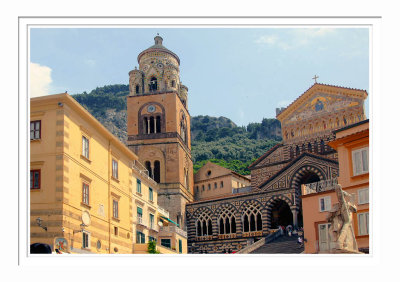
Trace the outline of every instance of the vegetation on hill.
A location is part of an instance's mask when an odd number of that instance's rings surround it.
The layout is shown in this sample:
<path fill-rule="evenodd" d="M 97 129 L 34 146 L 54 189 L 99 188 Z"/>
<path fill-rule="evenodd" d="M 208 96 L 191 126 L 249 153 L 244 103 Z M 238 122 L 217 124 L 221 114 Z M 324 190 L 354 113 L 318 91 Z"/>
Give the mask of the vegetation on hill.
<path fill-rule="evenodd" d="M 193 116 L 191 120 L 192 152 L 192 156 L 194 160 L 194 170 L 195 172 L 208 161 L 210 161 L 244 175 L 251 174 L 247 168 L 252 162 L 281 140 L 280 133 L 280 124 L 278 120 L 264 118 L 261 123 L 250 123 L 247 127 L 243 126 L 238 126 L 227 117 Z M 98 87 L 89 93 L 76 94 L 72 96 L 97 119 L 112 133 L 119 138 L 126 145 L 127 135 L 126 120 L 127 116 L 126 105 L 126 96 L 129 95 L 129 86 L 120 84 Z"/>

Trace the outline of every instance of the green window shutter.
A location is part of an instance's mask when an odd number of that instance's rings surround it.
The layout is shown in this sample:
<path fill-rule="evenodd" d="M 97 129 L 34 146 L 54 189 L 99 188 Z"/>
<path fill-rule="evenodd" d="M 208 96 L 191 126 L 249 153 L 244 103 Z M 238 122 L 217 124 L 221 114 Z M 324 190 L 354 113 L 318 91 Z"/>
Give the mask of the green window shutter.
<path fill-rule="evenodd" d="M 138 207 L 137 208 L 137 213 L 141 215 L 142 215 L 142 208 Z"/>

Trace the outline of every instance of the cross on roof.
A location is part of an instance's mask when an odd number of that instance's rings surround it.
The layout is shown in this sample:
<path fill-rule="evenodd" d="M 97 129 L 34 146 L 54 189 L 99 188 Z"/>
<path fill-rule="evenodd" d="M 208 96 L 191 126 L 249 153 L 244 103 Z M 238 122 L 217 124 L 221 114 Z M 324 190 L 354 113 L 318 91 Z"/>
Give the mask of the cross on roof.
<path fill-rule="evenodd" d="M 316 84 L 317 82 L 317 78 L 319 78 L 319 76 L 315 75 L 312 79 L 316 80 L 315 81 Z"/>

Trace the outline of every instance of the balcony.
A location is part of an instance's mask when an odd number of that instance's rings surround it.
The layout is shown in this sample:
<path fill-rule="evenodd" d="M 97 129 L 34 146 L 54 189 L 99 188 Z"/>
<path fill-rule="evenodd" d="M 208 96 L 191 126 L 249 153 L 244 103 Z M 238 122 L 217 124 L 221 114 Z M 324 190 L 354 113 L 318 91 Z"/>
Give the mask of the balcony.
<path fill-rule="evenodd" d="M 307 195 L 315 193 L 318 193 L 326 191 L 334 190 L 336 185 L 338 184 L 338 180 L 337 178 L 333 178 L 331 179 L 323 180 L 321 181 L 302 185 L 302 195 Z"/>
<path fill-rule="evenodd" d="M 157 209 L 159 213 L 165 217 L 169 218 L 169 213 L 168 211 L 164 209 L 159 206 L 158 205 Z"/>
<path fill-rule="evenodd" d="M 136 223 L 139 225 L 143 225 L 141 226 L 147 227 L 147 226 L 144 222 L 143 218 L 141 217 L 137 217 Z"/>
<path fill-rule="evenodd" d="M 185 238 L 187 238 L 187 232 L 181 229 L 176 226 L 161 226 L 159 232 L 161 233 L 158 235 L 162 236 L 162 233 L 175 233 Z"/>

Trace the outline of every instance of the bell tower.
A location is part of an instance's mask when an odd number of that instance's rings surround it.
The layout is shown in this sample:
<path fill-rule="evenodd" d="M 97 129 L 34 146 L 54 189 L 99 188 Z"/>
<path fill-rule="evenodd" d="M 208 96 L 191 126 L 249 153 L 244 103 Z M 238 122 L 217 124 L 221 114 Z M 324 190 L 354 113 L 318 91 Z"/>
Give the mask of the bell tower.
<path fill-rule="evenodd" d="M 137 58 L 139 66 L 129 72 L 129 87 L 130 93 L 127 99 L 127 119 L 128 147 L 138 156 L 140 161 L 146 168 L 150 177 L 159 183 L 158 200 L 159 205 L 169 211 L 171 219 L 179 224 L 182 229 L 185 225 L 185 204 L 193 201 L 193 165 L 191 156 L 190 123 L 190 117 L 187 107 L 187 98 L 188 88 L 180 82 L 180 60 L 177 55 L 162 45 L 163 39 L 158 35 L 154 38 L 155 44 L 139 54 Z"/>

